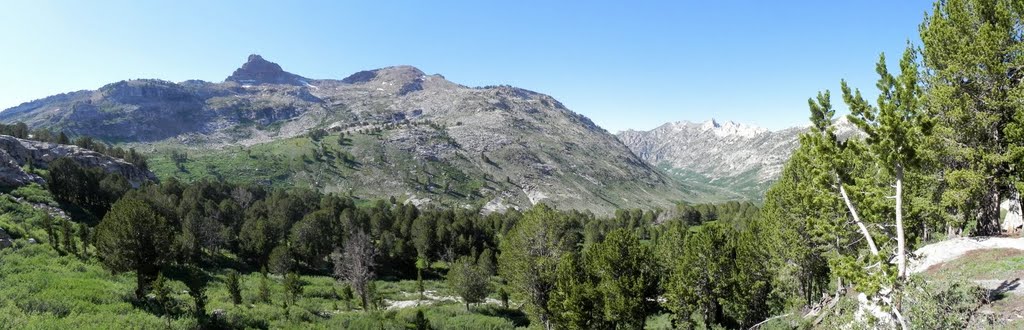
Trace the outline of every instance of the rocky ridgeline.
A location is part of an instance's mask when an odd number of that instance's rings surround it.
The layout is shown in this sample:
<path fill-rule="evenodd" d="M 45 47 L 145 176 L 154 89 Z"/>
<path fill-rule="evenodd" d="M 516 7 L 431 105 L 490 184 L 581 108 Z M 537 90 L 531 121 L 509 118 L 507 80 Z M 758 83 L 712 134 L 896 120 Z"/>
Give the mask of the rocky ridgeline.
<path fill-rule="evenodd" d="M 44 183 L 43 179 L 35 174 L 24 172 L 23 167 L 29 164 L 41 168 L 46 168 L 49 163 L 57 159 L 66 157 L 74 161 L 83 167 L 103 169 L 106 173 L 117 173 L 126 178 L 133 186 L 137 186 L 145 182 L 156 181 L 156 176 L 150 171 L 141 169 L 128 162 L 90 150 L 71 145 L 65 145 L 20 139 L 0 134 L 0 186 L 20 186 L 32 183 Z"/>
<path fill-rule="evenodd" d="M 270 143 L 322 128 L 334 132 L 362 127 L 375 128 L 417 124 L 416 128 L 393 129 L 381 135 L 375 158 L 360 159 L 361 171 L 344 179 L 359 189 L 377 189 L 365 192 L 365 197 L 418 196 L 423 199 L 438 198 L 436 194 L 423 194 L 423 166 L 434 161 L 432 168 L 444 169 L 429 173 L 441 181 L 490 179 L 479 190 L 468 195 L 488 200 L 494 205 L 526 207 L 543 201 L 557 206 L 608 212 L 621 207 L 668 207 L 686 195 L 680 186 L 644 162 L 617 139 L 589 119 L 570 110 L 550 96 L 511 86 L 466 87 L 410 66 L 396 66 L 358 72 L 343 79 L 312 79 L 286 72 L 280 66 L 254 54 L 223 82 L 188 81 L 177 83 L 155 80 L 133 80 L 111 84 L 97 90 L 60 95 L 26 103 L 0 113 L 0 122 L 22 121 L 33 127 L 61 130 L 73 135 L 85 135 L 107 141 L 147 144 L 154 142 L 201 150 Z"/>
<path fill-rule="evenodd" d="M 807 131 L 807 127 L 795 127 L 774 131 L 754 126 L 732 122 L 721 123 L 713 119 L 703 123 L 681 122 L 668 123 L 649 131 L 638 131 L 630 130 L 618 133 L 618 138 L 636 154 L 649 163 L 699 174 L 714 182 L 744 181 L 762 194 L 769 183 L 777 178 L 792 153 L 799 145 L 799 135 Z M 844 116 L 836 121 L 837 135 L 844 138 L 857 134 L 857 129 Z M 733 189 L 744 187 L 727 187 Z"/>

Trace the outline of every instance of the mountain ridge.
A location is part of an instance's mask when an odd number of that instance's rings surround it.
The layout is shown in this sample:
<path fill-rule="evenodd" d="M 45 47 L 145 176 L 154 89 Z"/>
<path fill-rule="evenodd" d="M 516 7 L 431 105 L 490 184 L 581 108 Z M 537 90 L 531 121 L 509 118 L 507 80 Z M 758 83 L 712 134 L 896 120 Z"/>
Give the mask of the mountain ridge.
<path fill-rule="evenodd" d="M 29 102 L 0 112 L 0 122 L 21 121 L 33 126 L 127 144 L 152 156 L 154 170 L 162 177 L 175 176 L 197 179 L 203 173 L 231 179 L 244 178 L 275 185 L 282 183 L 306 185 L 325 191 L 379 197 L 400 196 L 409 200 L 444 201 L 464 205 L 480 202 L 494 209 L 529 206 L 540 202 L 603 213 L 625 207 L 669 207 L 689 194 L 686 189 L 643 161 L 612 135 L 585 116 L 572 111 L 551 96 L 511 86 L 468 87 L 411 66 L 393 66 L 357 72 L 342 79 L 312 79 L 293 74 L 258 55 L 252 55 L 222 83 L 190 80 L 179 83 L 153 79 L 129 80 L 108 84 L 96 90 L 67 93 Z M 184 162 L 172 161 L 173 152 L 190 155 Z M 243 152 L 252 157 L 237 158 Z"/>
<path fill-rule="evenodd" d="M 617 137 L 638 156 L 674 175 L 685 184 L 693 186 L 705 186 L 709 189 L 719 189 L 725 193 L 724 199 L 747 199 L 760 200 L 770 184 L 777 178 L 789 157 L 799 144 L 799 135 L 808 129 L 809 125 L 773 130 L 732 121 L 720 122 L 714 118 L 701 123 L 686 121 L 668 122 L 650 130 L 629 130 L 618 132 Z M 844 138 L 858 134 L 858 130 L 844 115 L 836 120 L 837 135 Z"/>

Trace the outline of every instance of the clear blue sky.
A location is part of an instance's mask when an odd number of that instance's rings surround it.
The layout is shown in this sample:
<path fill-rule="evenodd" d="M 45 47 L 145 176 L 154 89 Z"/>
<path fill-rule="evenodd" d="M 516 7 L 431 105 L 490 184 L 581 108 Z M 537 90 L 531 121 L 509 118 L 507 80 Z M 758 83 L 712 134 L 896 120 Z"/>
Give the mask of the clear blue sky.
<path fill-rule="evenodd" d="M 508 84 L 549 94 L 613 132 L 629 128 L 649 129 L 668 121 L 734 120 L 777 129 L 807 122 L 806 100 L 822 88 L 837 90 L 841 77 L 866 91 L 874 89 L 874 62 L 883 50 L 895 64 L 907 40 L 918 41 L 917 27 L 932 1 L 606 1 L 197 1 L 12 1 L 0 3 L 0 109 L 56 93 L 99 87 L 107 83 L 132 78 L 223 80 L 252 53 L 257 53 L 297 74 L 313 78 L 341 78 L 360 70 L 406 63 L 469 86 Z"/>

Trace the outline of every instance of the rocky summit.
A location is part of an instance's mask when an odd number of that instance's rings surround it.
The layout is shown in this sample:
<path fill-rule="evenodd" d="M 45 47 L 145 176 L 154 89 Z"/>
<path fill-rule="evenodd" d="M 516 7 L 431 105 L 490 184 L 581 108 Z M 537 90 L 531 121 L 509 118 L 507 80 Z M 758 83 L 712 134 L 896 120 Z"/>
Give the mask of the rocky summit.
<path fill-rule="evenodd" d="M 304 85 L 307 79 L 297 75 L 286 72 L 277 64 L 264 59 L 259 55 L 254 54 L 249 56 L 247 61 L 230 76 L 225 81 L 235 82 L 241 84 L 279 84 Z"/>
<path fill-rule="evenodd" d="M 254 54 L 226 80 L 218 83 L 193 80 L 178 83 L 149 79 L 115 82 L 95 90 L 62 94 L 30 102 L 0 112 L 0 122 L 24 122 L 35 128 L 47 128 L 133 146 L 150 156 L 157 175 L 195 179 L 207 174 L 238 181 L 248 180 L 275 186 L 301 186 L 371 198 L 395 196 L 412 203 L 482 204 L 487 211 L 526 207 L 541 202 L 560 207 L 607 213 L 617 208 L 671 206 L 674 202 L 693 197 L 691 192 L 634 154 L 614 136 L 550 96 L 511 86 L 467 87 L 410 66 L 396 66 L 358 72 L 342 79 L 309 79 L 283 70 L 281 66 Z M 189 155 L 169 166 L 172 151 Z"/>

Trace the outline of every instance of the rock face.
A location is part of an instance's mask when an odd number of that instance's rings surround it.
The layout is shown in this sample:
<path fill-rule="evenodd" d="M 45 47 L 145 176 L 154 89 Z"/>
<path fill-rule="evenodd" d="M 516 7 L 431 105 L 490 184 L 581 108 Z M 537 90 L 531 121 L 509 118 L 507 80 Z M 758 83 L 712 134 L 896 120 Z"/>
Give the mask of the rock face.
<path fill-rule="evenodd" d="M 0 149 L 0 186 L 5 187 L 14 187 L 26 185 L 33 183 L 37 183 L 41 184 L 44 182 L 42 178 L 36 175 L 25 172 L 18 161 L 4 150 Z"/>
<path fill-rule="evenodd" d="M 346 152 L 366 157 L 355 160 L 359 169 L 354 173 L 337 173 L 341 178 L 323 178 L 323 170 L 287 174 L 288 178 L 274 177 L 268 179 L 293 181 L 303 179 L 325 191 L 355 191 L 365 197 L 405 196 L 408 200 L 427 201 L 454 196 L 461 205 L 479 202 L 498 208 L 527 206 L 542 202 L 557 206 L 606 213 L 620 207 L 667 207 L 689 195 L 683 187 L 633 154 L 625 145 L 587 118 L 568 109 L 550 96 L 511 86 L 468 87 L 451 82 L 440 75 L 429 75 L 412 66 L 396 66 L 358 72 L 344 79 L 309 79 L 283 71 L 281 67 L 254 54 L 222 84 L 191 80 L 180 83 L 152 80 L 135 80 L 107 85 L 98 90 L 63 94 L 31 102 L 0 112 L 0 122 L 25 122 L 31 126 L 64 130 L 72 135 L 86 135 L 108 141 L 182 146 L 199 152 L 272 143 L 320 129 L 353 133 L 360 130 L 385 130 L 371 137 L 380 140 Z M 448 183 L 473 189 L 464 196 L 444 192 Z"/>
<path fill-rule="evenodd" d="M 284 71 L 281 66 L 275 63 L 267 61 L 260 56 L 254 54 L 249 56 L 247 62 L 225 80 L 242 84 L 248 84 L 252 85 L 259 84 L 279 84 L 304 85 L 305 78 Z"/>
<path fill-rule="evenodd" d="M 36 175 L 23 172 L 22 167 L 29 163 L 40 168 L 46 168 L 49 163 L 59 158 L 67 157 L 84 167 L 102 169 L 106 172 L 120 174 L 134 186 L 147 182 L 157 180 L 156 176 L 150 171 L 141 169 L 123 160 L 115 158 L 90 150 L 71 145 L 64 145 L 20 139 L 0 134 L 0 185 L 7 186 L 19 186 L 31 183 L 43 183 L 43 179 Z"/>
<path fill-rule="evenodd" d="M 796 127 L 775 131 L 730 121 L 722 123 L 713 119 L 702 123 L 680 122 L 668 123 L 649 131 L 626 131 L 618 133 L 618 138 L 636 154 L 649 163 L 665 168 L 690 185 L 703 185 L 710 189 L 719 189 L 725 199 L 761 199 L 768 187 L 779 175 L 786 161 L 799 144 L 799 135 L 808 129 Z M 850 137 L 858 130 L 843 116 L 836 122 L 837 136 Z"/>

